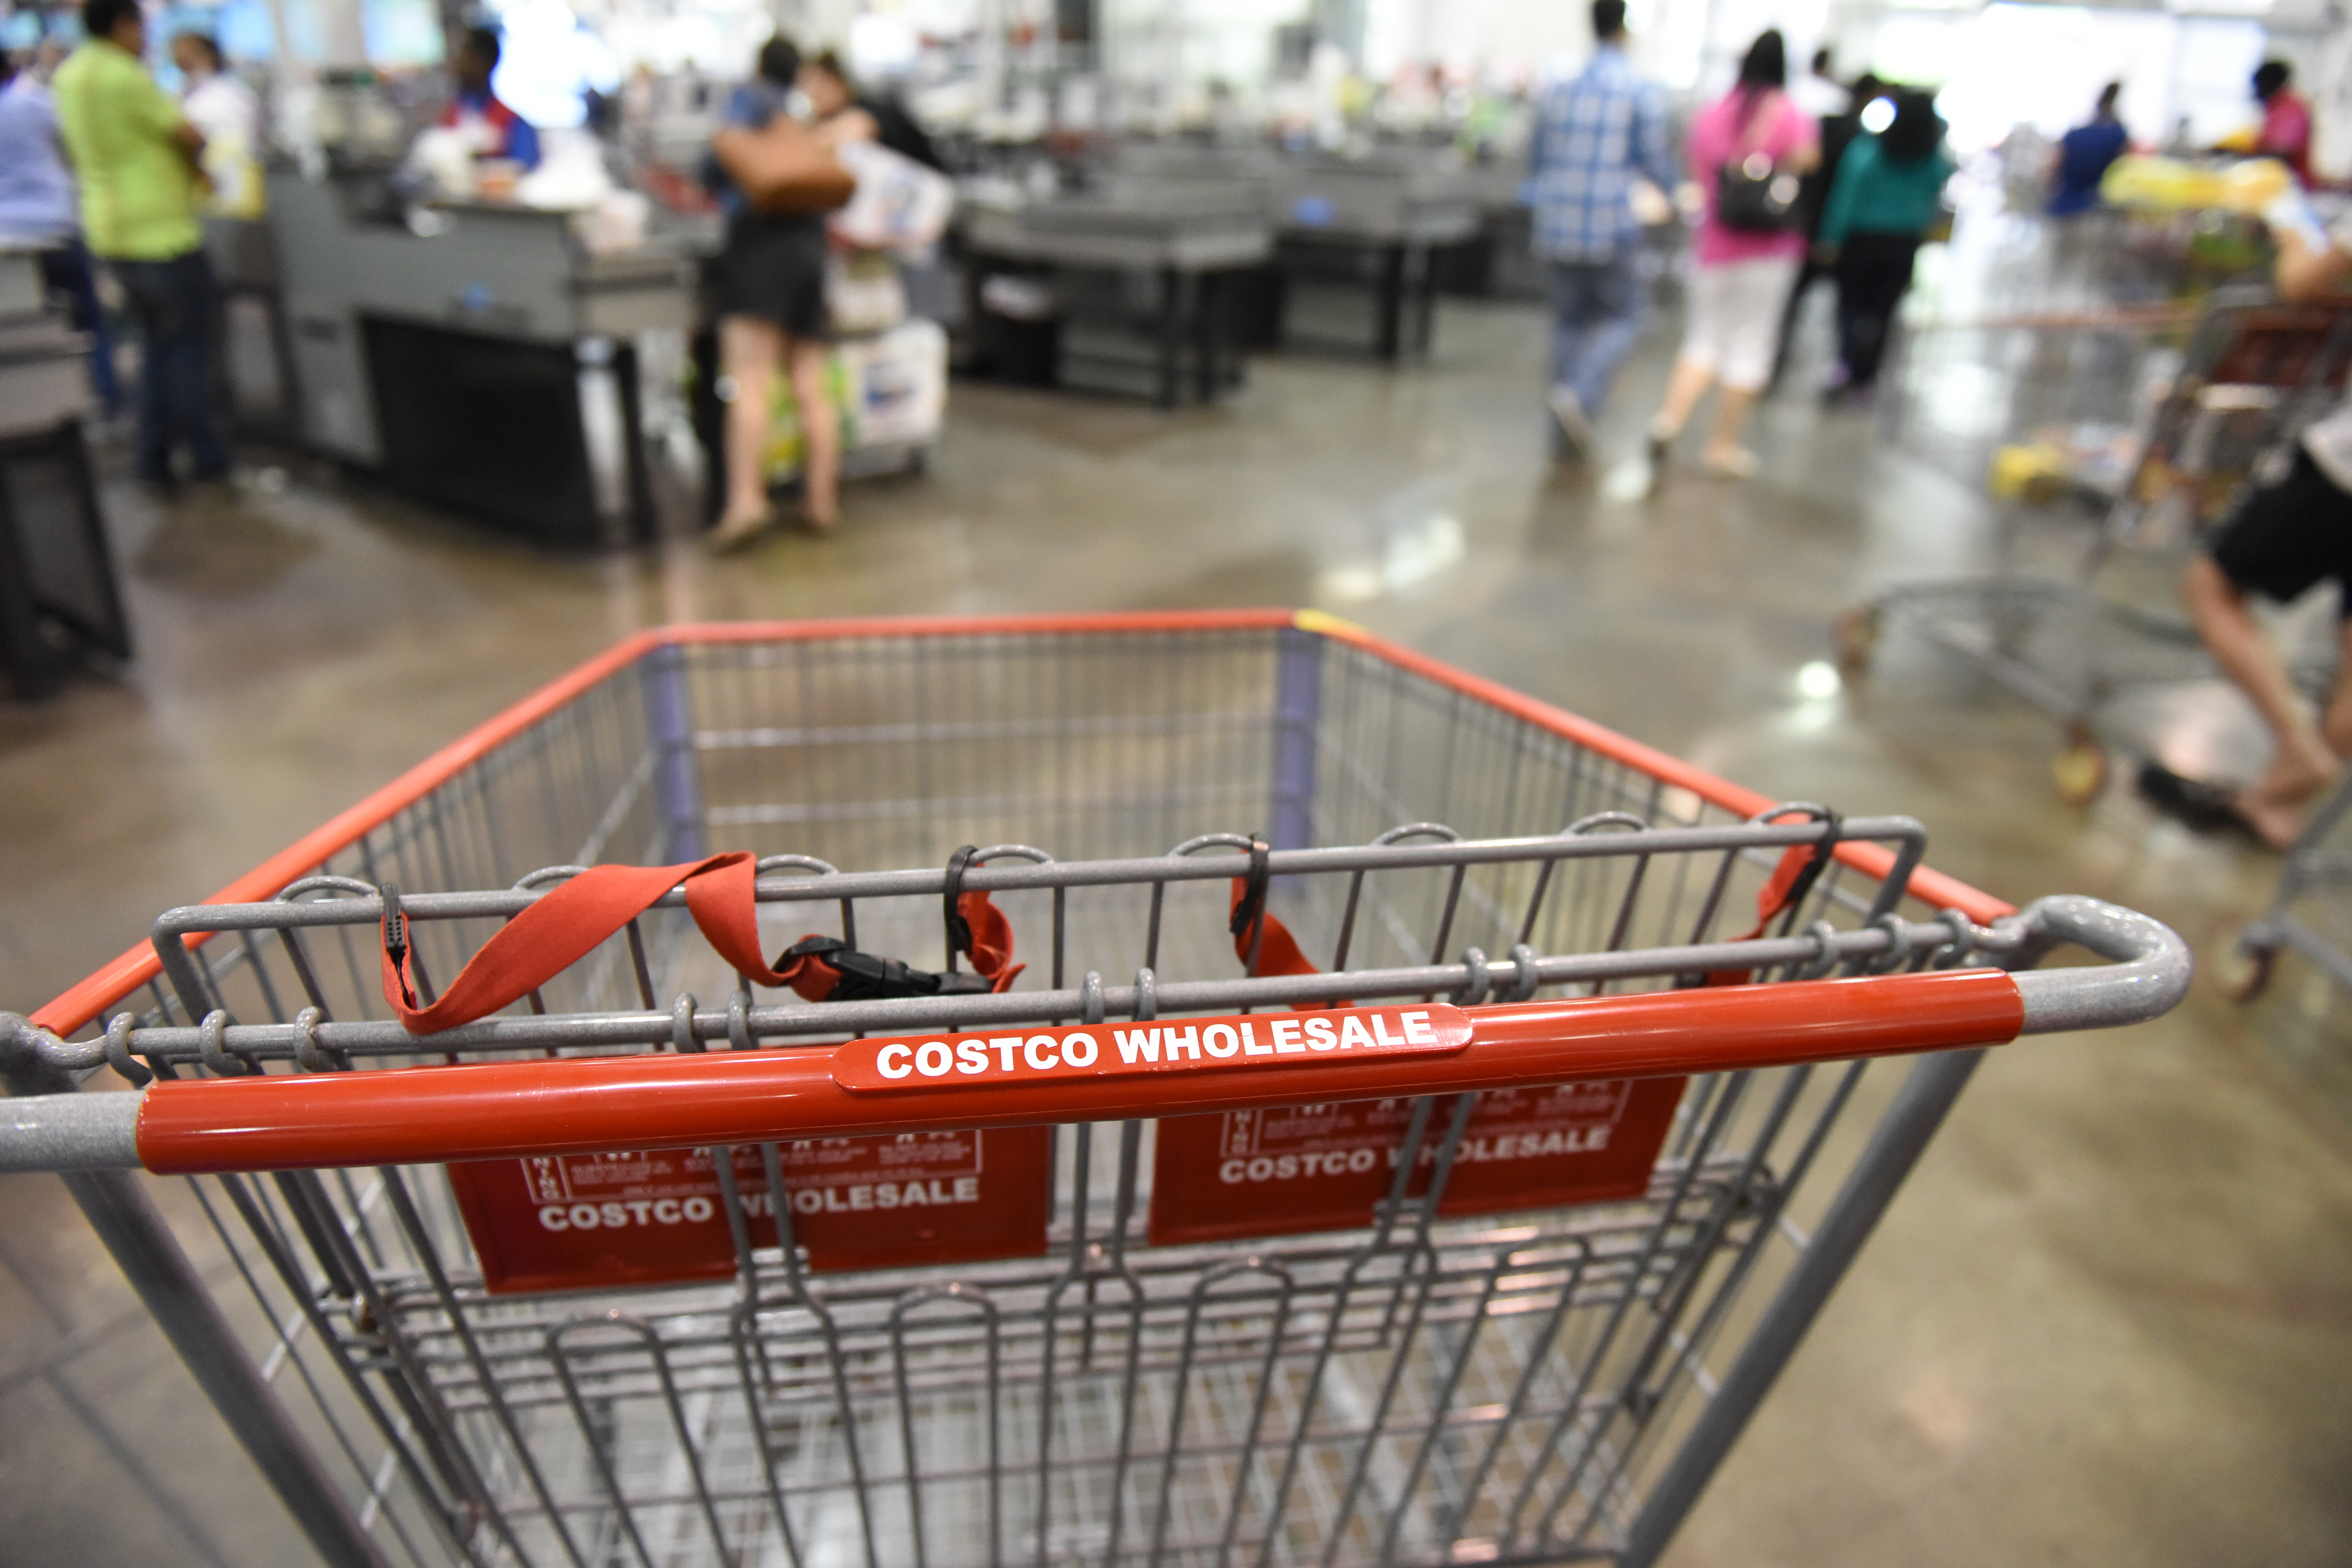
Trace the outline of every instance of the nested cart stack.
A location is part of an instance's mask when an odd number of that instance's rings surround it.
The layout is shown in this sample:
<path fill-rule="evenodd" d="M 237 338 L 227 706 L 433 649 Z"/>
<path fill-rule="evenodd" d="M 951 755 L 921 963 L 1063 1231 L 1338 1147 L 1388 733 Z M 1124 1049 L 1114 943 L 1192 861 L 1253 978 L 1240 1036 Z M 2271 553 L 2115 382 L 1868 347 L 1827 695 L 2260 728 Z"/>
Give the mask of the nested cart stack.
<path fill-rule="evenodd" d="M 1991 1044 L 2163 1013 L 2188 982 L 2180 942 L 2145 917 L 2076 898 L 2009 908 L 1925 869 L 1919 825 L 1771 803 L 1569 716 L 1324 619 L 1271 612 L 1049 620 L 678 627 L 626 642 L 262 868 L 7 1034 L 6 1163 L 60 1172 L 323 1557 L 337 1563 L 1141 1564 L 1654 1561 Z M 143 1194 L 136 1168 L 190 1176 L 210 1229 L 175 1237 Z M 812 932 L 826 939 L 783 991 L 743 979 Z M 189 1253 L 234 1261 L 238 1297 L 206 1296 Z M 2014 974 L 2069 941 L 2110 963 Z"/>
<path fill-rule="evenodd" d="M 1990 570 L 1893 585 L 1841 616 L 1834 632 L 1840 663 L 1851 679 L 1864 678 L 1888 633 L 1906 629 L 1980 670 L 2060 721 L 2065 738 L 2052 770 L 2062 798 L 2078 805 L 2098 796 L 2111 774 L 2110 750 L 2147 754 L 2147 735 L 2120 699 L 2131 691 L 2210 679 L 2214 670 L 2176 600 L 2179 571 L 2201 533 L 2219 524 L 2245 489 L 2287 456 L 2303 426 L 2341 395 L 2352 351 L 2352 314 L 2336 304 L 2291 305 L 2246 289 L 2220 292 L 2189 314 L 2170 306 L 2018 317 L 1917 334 L 1884 424 L 1893 439 L 1971 482 L 1983 476 L 2001 512 Z M 2332 639 L 2296 651 L 2297 675 L 2323 689 L 2335 664 Z M 2043 526 L 2070 510 L 2094 521 L 2074 539 Z"/>

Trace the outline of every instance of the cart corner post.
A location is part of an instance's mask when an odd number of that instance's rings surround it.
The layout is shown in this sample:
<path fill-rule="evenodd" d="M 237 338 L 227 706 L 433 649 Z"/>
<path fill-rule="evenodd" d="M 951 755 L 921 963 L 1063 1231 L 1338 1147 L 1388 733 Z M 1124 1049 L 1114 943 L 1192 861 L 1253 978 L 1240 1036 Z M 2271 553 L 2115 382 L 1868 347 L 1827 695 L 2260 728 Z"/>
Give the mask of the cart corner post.
<path fill-rule="evenodd" d="M 80 1170 L 58 1173 L 86 1218 L 195 1380 L 329 1568 L 389 1568 L 388 1562 L 364 1530 L 300 1433 L 276 1399 L 132 1171 Z M 12 1098 L 78 1093 L 70 1076 L 39 1058 L 29 1027 L 0 1031 L 0 1073 Z"/>
<path fill-rule="evenodd" d="M 1659 1559 L 1915 1166 L 1986 1051 L 1977 1048 L 1936 1053 L 1920 1058 L 1905 1079 L 1862 1155 L 1722 1383 L 1629 1530 L 1620 1568 L 1651 1568 Z"/>
<path fill-rule="evenodd" d="M 678 641 L 664 639 L 649 649 L 639 663 L 649 734 L 656 757 L 654 787 L 666 837 L 667 858 L 679 862 L 703 856 L 704 826 L 687 650 Z"/>
<path fill-rule="evenodd" d="M 1270 847 L 1277 850 L 1306 848 L 1314 845 L 1313 811 L 1317 790 L 1318 747 L 1321 716 L 1324 637 L 1313 630 L 1291 625 L 1277 630 L 1274 752 Z"/>

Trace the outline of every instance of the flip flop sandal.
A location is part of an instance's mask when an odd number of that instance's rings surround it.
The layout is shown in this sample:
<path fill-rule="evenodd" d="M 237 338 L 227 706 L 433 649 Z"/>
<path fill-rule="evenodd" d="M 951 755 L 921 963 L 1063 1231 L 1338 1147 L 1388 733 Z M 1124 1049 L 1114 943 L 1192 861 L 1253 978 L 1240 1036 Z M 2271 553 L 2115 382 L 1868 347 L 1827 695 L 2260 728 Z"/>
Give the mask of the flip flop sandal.
<path fill-rule="evenodd" d="M 2152 805 L 2201 834 L 2235 830 L 2263 847 L 2272 847 L 2254 825 L 2237 805 L 2234 790 L 2181 775 L 2154 761 L 2145 762 L 2137 778 L 2137 792 Z"/>

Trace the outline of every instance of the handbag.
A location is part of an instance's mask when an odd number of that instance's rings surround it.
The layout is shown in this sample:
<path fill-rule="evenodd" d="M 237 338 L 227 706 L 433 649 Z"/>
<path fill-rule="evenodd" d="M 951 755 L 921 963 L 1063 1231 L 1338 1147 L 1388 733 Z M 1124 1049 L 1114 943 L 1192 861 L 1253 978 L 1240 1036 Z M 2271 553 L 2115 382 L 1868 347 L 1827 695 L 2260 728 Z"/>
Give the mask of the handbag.
<path fill-rule="evenodd" d="M 1801 218 L 1798 209 L 1803 183 L 1796 174 L 1778 169 L 1769 154 L 1753 148 L 1743 155 L 1725 161 L 1717 170 L 1716 218 L 1723 227 L 1740 233 L 1778 234 L 1796 229 Z"/>
<path fill-rule="evenodd" d="M 755 211 L 783 216 L 827 213 L 845 205 L 856 192 L 856 183 L 849 172 L 811 132 L 784 115 L 777 113 L 760 130 L 727 126 L 712 137 L 712 151 L 723 171 Z"/>

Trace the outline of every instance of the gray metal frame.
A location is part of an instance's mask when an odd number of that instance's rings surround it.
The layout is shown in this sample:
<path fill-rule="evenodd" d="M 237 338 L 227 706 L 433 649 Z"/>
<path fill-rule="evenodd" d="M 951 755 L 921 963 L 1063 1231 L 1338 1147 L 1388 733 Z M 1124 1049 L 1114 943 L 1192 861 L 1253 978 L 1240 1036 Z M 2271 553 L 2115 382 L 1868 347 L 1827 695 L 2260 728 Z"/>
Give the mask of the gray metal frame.
<path fill-rule="evenodd" d="M 2332 791 L 2285 854 L 2276 889 L 2263 916 L 2241 933 L 2239 952 L 2254 966 L 2241 989 L 2248 1001 L 2268 986 L 2278 954 L 2293 950 L 2321 967 L 2339 984 L 2352 989 L 2352 953 L 2342 934 L 2341 919 L 2352 907 L 2352 848 L 2341 843 L 2342 829 L 2352 816 L 2352 779 Z M 2310 918 L 2323 909 L 2337 917 L 2337 928 L 2332 931 Z"/>

